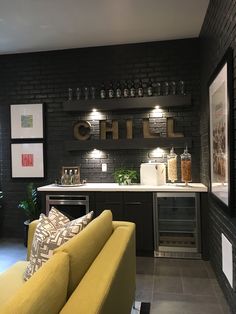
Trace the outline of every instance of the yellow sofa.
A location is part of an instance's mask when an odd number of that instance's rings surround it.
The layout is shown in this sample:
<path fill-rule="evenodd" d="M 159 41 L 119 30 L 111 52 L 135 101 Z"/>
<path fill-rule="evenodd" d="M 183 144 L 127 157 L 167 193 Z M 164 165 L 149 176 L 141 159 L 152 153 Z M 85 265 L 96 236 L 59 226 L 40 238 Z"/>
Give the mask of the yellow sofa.
<path fill-rule="evenodd" d="M 84 230 L 54 251 L 54 255 L 25 283 L 23 279 L 23 274 L 28 261 L 19 261 L 6 271 L 0 275 L 0 314 L 52 314 L 56 313 L 67 314 L 93 314 L 97 313 L 106 314 L 128 314 L 130 313 L 135 294 L 135 224 L 127 222 L 118 222 L 112 221 L 112 215 L 109 210 L 105 210 L 102 214 L 93 220 Z M 32 240 L 37 221 L 30 223 L 28 245 L 28 257 L 31 248 Z"/>

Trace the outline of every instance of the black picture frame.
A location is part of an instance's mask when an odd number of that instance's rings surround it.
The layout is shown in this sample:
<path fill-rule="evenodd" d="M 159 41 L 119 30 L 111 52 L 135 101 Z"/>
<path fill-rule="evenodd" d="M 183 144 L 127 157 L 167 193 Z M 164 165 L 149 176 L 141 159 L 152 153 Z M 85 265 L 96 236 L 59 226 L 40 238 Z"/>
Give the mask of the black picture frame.
<path fill-rule="evenodd" d="M 209 188 L 210 196 L 228 215 L 232 217 L 235 215 L 234 204 L 234 174 L 233 155 L 234 151 L 233 134 L 233 64 L 233 48 L 228 48 L 228 49 L 220 62 L 212 74 L 208 84 L 209 100 L 209 172 L 210 176 Z"/>

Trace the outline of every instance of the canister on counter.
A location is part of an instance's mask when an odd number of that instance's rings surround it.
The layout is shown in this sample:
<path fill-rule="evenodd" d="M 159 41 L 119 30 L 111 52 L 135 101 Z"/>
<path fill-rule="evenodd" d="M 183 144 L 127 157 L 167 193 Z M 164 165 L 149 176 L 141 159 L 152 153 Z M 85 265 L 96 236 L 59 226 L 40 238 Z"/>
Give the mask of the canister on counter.
<path fill-rule="evenodd" d="M 184 184 L 187 185 L 189 184 L 187 183 L 192 181 L 191 168 L 191 155 L 188 151 L 187 145 L 185 150 L 183 154 L 181 154 L 181 181 L 186 183 Z"/>
<path fill-rule="evenodd" d="M 169 154 L 167 156 L 167 170 L 168 180 L 172 182 L 170 183 L 174 183 L 177 179 L 177 154 L 175 154 L 174 149 L 173 147 L 172 147 Z"/>

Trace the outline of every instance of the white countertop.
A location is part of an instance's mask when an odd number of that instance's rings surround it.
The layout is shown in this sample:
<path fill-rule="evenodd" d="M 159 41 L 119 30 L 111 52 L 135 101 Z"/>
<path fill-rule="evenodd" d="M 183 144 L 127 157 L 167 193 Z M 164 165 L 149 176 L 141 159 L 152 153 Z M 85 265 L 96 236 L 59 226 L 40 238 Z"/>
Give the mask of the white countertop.
<path fill-rule="evenodd" d="M 191 183 L 187 186 L 181 183 L 173 184 L 168 184 L 160 186 L 146 185 L 137 184 L 127 185 L 120 185 L 116 183 L 87 183 L 80 186 L 69 186 L 63 187 L 53 184 L 48 185 L 39 187 L 37 190 L 41 192 L 74 192 L 81 191 L 88 192 L 86 191 L 109 192 L 121 191 L 134 192 L 207 192 L 207 187 L 201 183 Z"/>

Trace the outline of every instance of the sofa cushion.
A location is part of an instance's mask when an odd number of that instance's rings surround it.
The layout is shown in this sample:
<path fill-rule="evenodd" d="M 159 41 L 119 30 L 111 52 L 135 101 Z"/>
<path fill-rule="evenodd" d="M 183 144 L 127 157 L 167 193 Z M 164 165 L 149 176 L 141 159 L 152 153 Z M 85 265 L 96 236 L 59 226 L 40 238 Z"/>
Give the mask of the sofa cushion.
<path fill-rule="evenodd" d="M 69 268 L 69 257 L 65 252 L 54 256 L 40 268 L 38 272 L 27 281 L 23 285 L 5 305 L 1 310 L 1 314 L 21 314 L 46 313 L 55 314 L 59 312 L 66 302 L 68 280 Z"/>
<path fill-rule="evenodd" d="M 105 210 L 95 219 L 79 234 L 74 237 L 69 241 L 64 244 L 54 251 L 55 253 L 63 251 L 69 254 L 70 260 L 70 270 L 68 292 L 68 296 L 70 296 L 98 254 L 112 233 L 113 232 L 112 219 L 112 214 L 110 210 Z"/>
<path fill-rule="evenodd" d="M 40 216 L 39 222 L 36 228 L 32 245 L 30 258 L 29 263 L 27 267 L 25 272 L 24 279 L 27 280 L 31 277 L 33 273 L 39 269 L 52 255 L 54 249 L 55 249 L 70 239 L 84 229 L 91 220 L 93 216 L 93 212 L 91 212 L 86 215 L 77 219 L 70 221 L 63 226 L 57 229 L 58 224 L 55 225 L 51 220 L 51 219 L 42 214 Z"/>
<path fill-rule="evenodd" d="M 8 299 L 12 297 L 12 296 L 18 289 L 22 287 L 22 286 L 25 282 L 23 278 L 24 273 L 27 266 L 28 262 L 24 261 L 20 261 L 11 266 L 11 267 L 2 273 L 0 275 L 0 305 L 1 305 L 5 304 Z"/>

